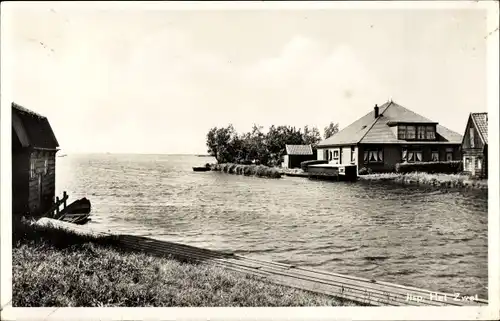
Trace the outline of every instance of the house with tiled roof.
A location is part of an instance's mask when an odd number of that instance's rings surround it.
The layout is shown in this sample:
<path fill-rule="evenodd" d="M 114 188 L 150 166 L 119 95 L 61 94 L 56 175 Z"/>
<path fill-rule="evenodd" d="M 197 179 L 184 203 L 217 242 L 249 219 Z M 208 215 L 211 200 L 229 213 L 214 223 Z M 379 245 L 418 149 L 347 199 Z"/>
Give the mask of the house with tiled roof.
<path fill-rule="evenodd" d="M 17 217 L 27 214 L 34 215 L 38 215 L 42 214 L 53 205 L 53 201 L 55 194 L 55 156 L 58 150 L 59 144 L 47 118 L 31 110 L 25 108 L 15 103 L 12 103 L 12 204 L 13 214 Z"/>
<path fill-rule="evenodd" d="M 463 138 L 462 145 L 462 152 L 464 172 L 470 175 L 487 178 L 488 174 L 488 113 L 470 113 Z"/>
<path fill-rule="evenodd" d="M 285 145 L 286 151 L 286 155 L 283 156 L 283 160 L 282 165 L 283 168 L 299 168 L 301 163 L 301 162 L 315 159 L 315 155 L 312 147 L 310 144 L 306 145 L 289 145 Z"/>
<path fill-rule="evenodd" d="M 331 164 L 354 164 L 358 166 L 358 170 L 362 168 L 368 168 L 375 172 L 383 172 L 394 171 L 397 163 L 406 162 L 419 162 L 453 160 L 460 160 L 462 139 L 461 135 L 441 125 L 437 122 L 422 116 L 392 101 L 389 101 L 380 106 L 376 105 L 371 111 L 337 133 L 319 143 L 317 147 L 317 159 L 326 160 Z"/>

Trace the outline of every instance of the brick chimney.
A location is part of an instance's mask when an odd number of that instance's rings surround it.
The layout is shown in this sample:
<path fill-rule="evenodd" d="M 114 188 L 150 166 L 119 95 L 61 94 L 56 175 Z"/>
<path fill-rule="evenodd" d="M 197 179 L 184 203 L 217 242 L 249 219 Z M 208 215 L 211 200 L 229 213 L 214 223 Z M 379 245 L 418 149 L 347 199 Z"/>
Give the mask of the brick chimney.
<path fill-rule="evenodd" d="M 377 104 L 376 104 L 374 108 L 374 117 L 375 119 L 379 117 L 379 108 Z"/>

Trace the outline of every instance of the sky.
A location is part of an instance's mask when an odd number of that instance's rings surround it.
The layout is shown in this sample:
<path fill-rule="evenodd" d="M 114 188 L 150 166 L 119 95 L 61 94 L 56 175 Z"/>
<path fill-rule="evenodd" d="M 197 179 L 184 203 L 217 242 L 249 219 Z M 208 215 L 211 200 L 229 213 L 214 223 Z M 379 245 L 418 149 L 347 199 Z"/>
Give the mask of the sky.
<path fill-rule="evenodd" d="M 48 117 L 62 150 L 66 152 L 98 152 L 196 154 L 206 153 L 206 134 L 211 127 L 233 124 L 238 132 L 249 131 L 254 123 L 267 127 L 271 125 L 316 126 L 321 130 L 332 121 L 339 123 L 341 129 L 390 99 L 463 135 L 469 112 L 486 112 L 486 10 L 339 10 L 120 10 L 74 9 L 53 7 L 19 8 L 11 10 L 10 39 L 13 101 Z"/>

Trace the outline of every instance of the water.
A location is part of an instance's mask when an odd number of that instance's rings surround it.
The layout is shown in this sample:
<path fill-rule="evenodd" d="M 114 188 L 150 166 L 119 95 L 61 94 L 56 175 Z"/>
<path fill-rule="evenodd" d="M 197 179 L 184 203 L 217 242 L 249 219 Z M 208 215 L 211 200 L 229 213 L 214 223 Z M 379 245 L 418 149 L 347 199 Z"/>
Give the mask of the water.
<path fill-rule="evenodd" d="M 213 158 L 167 155 L 71 155 L 57 159 L 57 193 L 68 192 L 71 200 L 86 196 L 92 201 L 93 224 L 136 235 L 145 235 L 216 250 L 225 250 L 252 257 L 309 267 L 439 291 L 475 295 L 487 298 L 487 192 L 443 191 L 428 188 L 400 186 L 395 184 L 358 182 L 352 183 L 312 181 L 302 178 L 286 177 L 278 180 L 248 177 L 211 172 L 193 172 L 191 167 L 213 162 Z"/>

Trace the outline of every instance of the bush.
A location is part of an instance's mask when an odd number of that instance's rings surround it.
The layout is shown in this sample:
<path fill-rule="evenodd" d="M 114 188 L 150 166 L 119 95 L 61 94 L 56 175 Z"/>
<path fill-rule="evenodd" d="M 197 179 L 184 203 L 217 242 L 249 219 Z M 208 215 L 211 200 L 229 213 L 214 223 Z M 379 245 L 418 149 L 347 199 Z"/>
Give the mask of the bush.
<path fill-rule="evenodd" d="M 262 165 L 249 165 L 235 164 L 231 163 L 227 164 L 215 164 L 211 165 L 211 171 L 220 171 L 225 173 L 243 175 L 248 176 L 252 176 L 274 178 L 281 178 L 281 173 L 278 169 L 269 167 Z"/>
<path fill-rule="evenodd" d="M 305 172 L 309 171 L 308 170 L 308 166 L 311 165 L 322 164 L 326 164 L 329 162 L 326 160 L 307 160 L 309 161 L 305 161 L 301 162 L 301 169 Z"/>
<path fill-rule="evenodd" d="M 372 172 L 373 172 L 371 168 L 368 168 L 364 167 L 362 168 L 358 171 L 358 175 L 363 175 L 372 174 Z"/>
<path fill-rule="evenodd" d="M 407 163 L 398 163 L 395 168 L 397 173 L 406 173 L 415 172 L 434 173 L 457 174 L 463 171 L 462 161 L 443 161 L 439 162 L 429 162 Z"/>

